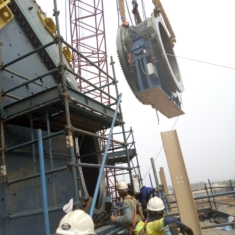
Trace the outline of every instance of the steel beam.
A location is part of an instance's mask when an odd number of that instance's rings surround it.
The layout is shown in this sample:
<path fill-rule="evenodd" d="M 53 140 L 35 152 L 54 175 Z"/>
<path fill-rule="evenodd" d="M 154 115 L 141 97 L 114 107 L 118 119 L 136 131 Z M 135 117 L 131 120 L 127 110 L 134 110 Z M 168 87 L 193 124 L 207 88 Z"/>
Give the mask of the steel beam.
<path fill-rule="evenodd" d="M 169 168 L 173 185 L 181 219 L 182 222 L 188 226 L 191 227 L 195 234 L 202 235 L 198 218 L 197 212 L 194 201 L 185 165 L 181 149 L 176 130 L 172 130 L 174 131 L 161 132 L 161 136 Z M 189 215 L 190 212 L 190 217 Z"/>

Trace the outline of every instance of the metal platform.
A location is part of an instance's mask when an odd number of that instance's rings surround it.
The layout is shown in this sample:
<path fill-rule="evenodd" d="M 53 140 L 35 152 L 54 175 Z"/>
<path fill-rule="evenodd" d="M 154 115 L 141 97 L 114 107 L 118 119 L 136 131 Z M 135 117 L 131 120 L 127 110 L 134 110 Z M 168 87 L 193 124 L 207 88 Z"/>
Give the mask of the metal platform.
<path fill-rule="evenodd" d="M 123 151 L 115 151 L 117 152 L 108 153 L 106 163 L 108 165 L 113 165 L 119 163 L 126 163 L 128 162 L 127 157 L 127 155 L 126 150 L 122 150 Z M 136 149 L 131 149 L 127 150 L 128 151 L 129 159 L 131 160 L 137 155 L 136 153 Z"/>
<path fill-rule="evenodd" d="M 57 131 L 65 128 L 66 119 L 65 110 L 65 106 L 63 102 L 63 98 L 66 94 L 70 100 L 69 105 L 71 120 L 72 125 L 78 128 L 94 132 L 102 130 L 110 127 L 114 116 L 115 111 L 109 107 L 92 99 L 85 95 L 68 87 L 68 94 L 63 93 L 59 86 L 56 86 L 43 91 L 29 97 L 13 103 L 4 107 L 4 113 L 1 113 L 1 117 L 3 117 L 9 124 L 13 124 L 30 127 L 29 117 L 28 113 L 33 112 L 34 125 L 36 129 L 37 128 L 46 129 L 45 109 L 47 109 L 50 120 L 51 126 L 51 131 Z M 121 116 L 118 112 L 117 118 L 115 122 L 115 126 L 120 125 L 121 121 Z"/>

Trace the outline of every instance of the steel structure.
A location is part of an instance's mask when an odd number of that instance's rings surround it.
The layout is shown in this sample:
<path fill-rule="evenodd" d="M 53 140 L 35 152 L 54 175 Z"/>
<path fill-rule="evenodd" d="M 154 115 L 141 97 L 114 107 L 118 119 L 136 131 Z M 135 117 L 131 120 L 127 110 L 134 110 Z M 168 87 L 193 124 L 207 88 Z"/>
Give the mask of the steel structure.
<path fill-rule="evenodd" d="M 84 55 L 94 64 L 101 68 L 108 73 L 108 67 L 106 43 L 105 31 L 104 12 L 103 0 L 91 0 L 87 1 L 77 0 L 69 0 L 69 10 L 70 28 L 71 46 Z M 77 81 L 82 92 L 101 102 L 102 103 L 110 105 L 110 100 L 109 96 L 110 92 L 110 82 L 116 83 L 115 73 L 113 73 L 114 81 L 111 81 L 109 77 L 103 74 L 98 70 L 94 69 L 94 66 L 85 59 L 79 56 L 78 56 L 76 52 L 73 55 L 73 65 L 74 69 L 78 74 L 82 75 L 93 84 L 103 88 L 106 93 L 95 90 L 88 84 L 83 82 L 83 80 L 79 79 Z M 105 170 L 106 176 L 106 192 L 112 192 L 115 187 L 117 179 L 116 178 L 116 168 L 109 170 Z M 120 163 L 123 159 L 119 152 L 119 157 L 109 165 L 114 165 Z M 107 145 L 106 140 L 102 140 L 101 143 L 102 149 Z M 106 135 L 107 130 L 102 130 L 100 134 Z M 132 152 L 130 159 L 138 156 Z M 112 141 L 111 145 L 113 150 L 116 147 Z M 129 164 L 125 156 L 124 163 Z M 136 152 L 134 148 L 130 150 Z M 115 150 L 112 154 L 116 155 Z M 111 61 L 112 66 L 115 64 Z"/>
<path fill-rule="evenodd" d="M 69 11 L 71 44 L 73 48 L 80 52 L 97 66 L 103 70 L 108 73 L 108 68 L 105 31 L 104 20 L 103 0 L 91 0 L 87 1 L 77 0 L 69 0 Z M 98 86 L 102 88 L 106 93 L 95 90 L 89 84 L 85 83 L 80 79 L 78 79 L 78 83 L 80 88 L 83 93 L 88 93 L 88 95 L 104 104 L 110 104 L 110 99 L 107 94 L 110 94 L 110 89 L 109 85 L 111 81 L 107 75 L 103 74 L 86 60 L 75 53 L 73 53 L 73 67 L 78 74 L 84 77 L 93 84 Z"/>
<path fill-rule="evenodd" d="M 75 48 L 71 47 L 60 35 L 59 14 L 55 0 L 54 5 L 55 25 L 52 19 L 46 17 L 37 3 L 30 0 L 13 0 L 8 4 L 4 4 L 3 9 L 15 16 L 1 23 L 1 36 L 0 59 L 1 63 L 0 82 L 0 121 L 1 143 L 0 154 L 1 178 L 0 195 L 1 199 L 0 210 L 2 217 L 0 221 L 0 234 L 11 235 L 18 233 L 23 234 L 31 234 L 32 232 L 36 235 L 53 233 L 64 214 L 62 208 L 68 202 L 70 198 L 74 198 L 74 207 L 83 209 L 92 216 L 96 213 L 104 212 L 106 208 L 106 196 L 104 170 L 108 168 L 126 169 L 131 177 L 132 168 L 130 164 L 130 152 L 128 148 L 122 115 L 120 108 L 121 95 L 117 93 L 112 96 L 105 90 L 101 83 L 96 83 L 77 74 L 70 66 L 70 60 L 69 51 L 71 51 L 112 81 L 108 86 L 116 86 L 115 79 Z M 127 167 L 108 165 L 114 156 L 108 154 L 114 152 L 113 145 L 118 145 L 117 149 L 125 149 Z M 88 93 L 82 91 L 77 87 L 76 79 L 81 80 L 85 87 L 90 87 L 90 92 L 102 93 L 113 105 L 108 105 L 97 100 Z M 110 225 L 97 231 L 97 234 L 112 234 L 123 228 Z M 122 139 L 116 140 L 112 138 L 115 127 L 121 127 Z M 103 130 L 109 130 L 107 136 L 100 134 Z M 106 145 L 101 148 L 101 140 L 105 140 Z M 117 91 L 117 87 L 112 89 Z"/>

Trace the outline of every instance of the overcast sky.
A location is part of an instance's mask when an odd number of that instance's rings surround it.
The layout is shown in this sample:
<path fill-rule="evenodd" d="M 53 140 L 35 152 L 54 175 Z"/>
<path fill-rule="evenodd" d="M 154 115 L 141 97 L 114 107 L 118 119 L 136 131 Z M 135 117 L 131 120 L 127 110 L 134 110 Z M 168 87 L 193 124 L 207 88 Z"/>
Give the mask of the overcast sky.
<path fill-rule="evenodd" d="M 152 170 L 148 171 L 151 165 L 150 159 L 154 157 L 157 171 L 164 166 L 168 184 L 171 184 L 170 175 L 168 169 L 160 133 L 173 129 L 177 131 L 190 183 L 201 182 L 235 179 L 235 100 L 234 96 L 235 86 L 235 32 L 234 28 L 235 16 L 234 12 L 235 6 L 235 0 L 226 0 L 222 2 L 218 0 L 177 0 L 161 0 L 176 36 L 177 41 L 174 48 L 176 56 L 188 58 L 189 59 L 177 58 L 183 81 L 185 90 L 182 94 L 183 107 L 184 115 L 178 118 L 168 119 L 159 113 L 159 125 L 155 110 L 140 103 L 135 97 L 128 86 L 121 69 L 116 54 L 116 35 L 118 24 L 115 0 L 104 0 L 108 57 L 113 56 L 116 63 L 116 71 L 119 84 L 119 90 L 122 94 L 122 106 L 126 130 L 133 127 L 139 161 L 141 166 L 142 177 L 146 176 L 144 180 L 146 185 L 150 185 L 148 172 L 152 175 Z M 39 5 L 50 15 L 53 8 L 53 1 L 45 4 L 44 0 L 38 0 Z M 145 0 L 146 16 L 150 17 L 153 7 L 151 0 Z M 60 12 L 64 9 L 65 1 L 59 0 L 58 5 Z M 201 63 L 192 60 L 197 60 L 207 62 Z M 109 67 L 110 75 L 112 70 Z M 207 63 L 217 64 L 212 65 Z"/>

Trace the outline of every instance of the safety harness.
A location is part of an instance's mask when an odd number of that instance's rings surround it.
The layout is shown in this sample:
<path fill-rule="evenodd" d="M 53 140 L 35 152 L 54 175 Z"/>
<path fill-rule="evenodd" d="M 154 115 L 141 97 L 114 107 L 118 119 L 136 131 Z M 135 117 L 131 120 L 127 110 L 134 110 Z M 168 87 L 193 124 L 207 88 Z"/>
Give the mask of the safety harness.
<path fill-rule="evenodd" d="M 130 235 L 135 232 L 136 220 L 136 200 L 130 196 L 129 196 L 123 201 L 126 201 L 133 209 L 133 216 L 132 225 L 127 225 L 128 230 L 129 228 L 129 233 Z M 131 200 L 133 203 L 134 204 L 130 203 L 130 201 Z"/>
<path fill-rule="evenodd" d="M 145 220 L 144 227 L 140 230 L 139 235 L 145 235 L 146 231 L 146 227 L 148 222 L 148 218 Z"/>

